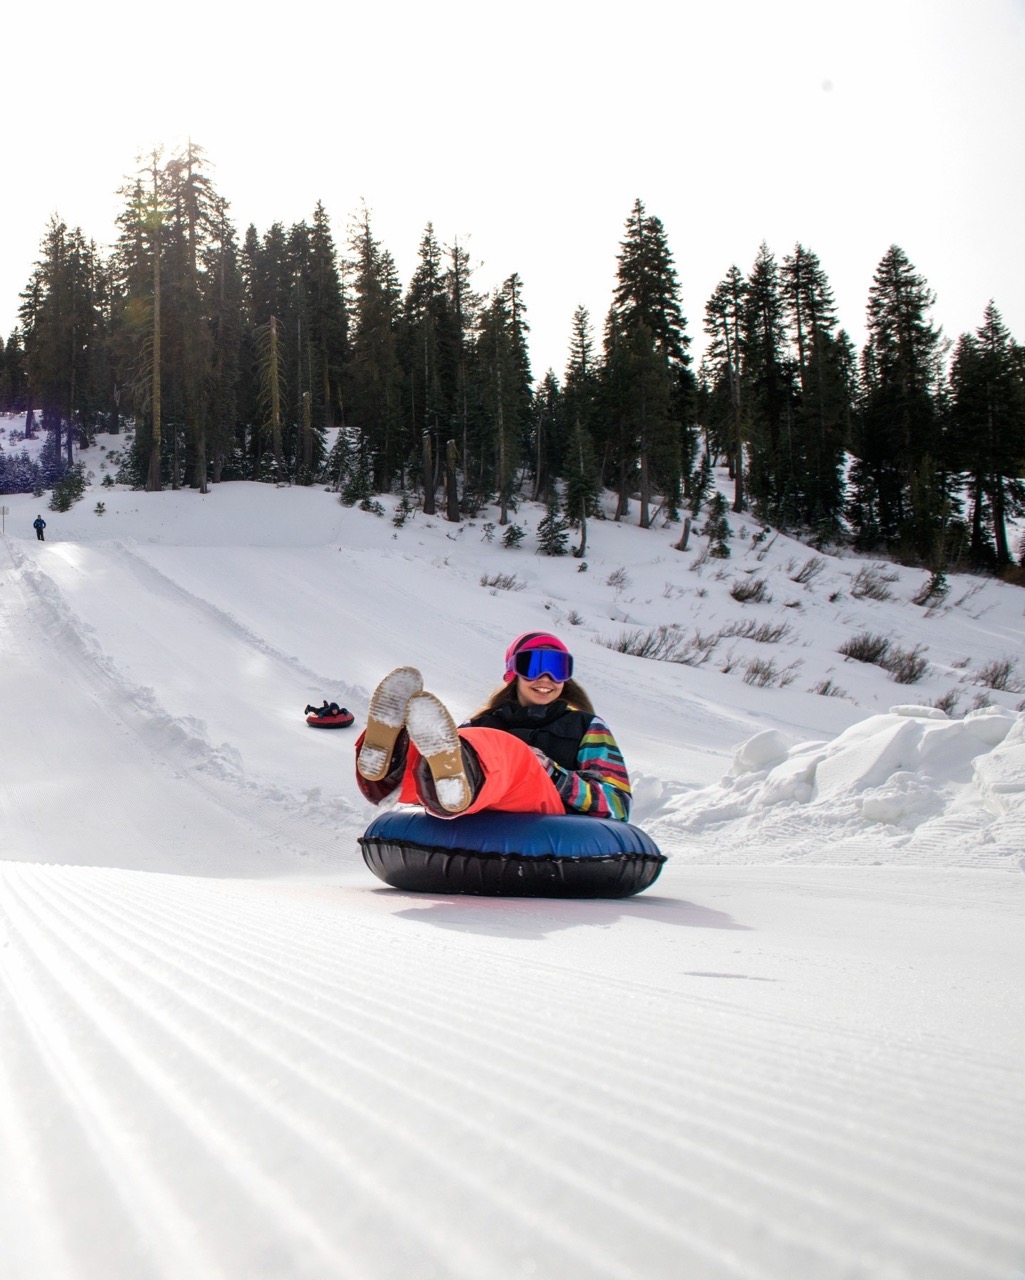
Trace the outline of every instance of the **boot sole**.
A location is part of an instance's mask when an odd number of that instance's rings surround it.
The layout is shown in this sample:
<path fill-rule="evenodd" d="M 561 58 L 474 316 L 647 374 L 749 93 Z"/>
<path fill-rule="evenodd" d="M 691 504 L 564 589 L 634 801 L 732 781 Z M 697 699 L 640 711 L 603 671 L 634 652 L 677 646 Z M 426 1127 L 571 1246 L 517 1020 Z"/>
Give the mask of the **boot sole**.
<path fill-rule="evenodd" d="M 456 725 L 447 709 L 439 699 L 430 693 L 418 693 L 409 700 L 406 717 L 406 725 L 410 738 L 430 770 L 439 804 L 448 812 L 459 813 L 468 807 L 472 799 L 470 786 L 464 768 L 461 746 Z"/>
<path fill-rule="evenodd" d="M 363 742 L 357 760 L 357 770 L 366 781 L 380 781 L 388 774 L 396 741 L 405 723 L 407 707 L 411 698 L 423 689 L 423 681 L 420 672 L 413 667 L 400 667 L 387 674 L 374 690 L 370 700 L 367 725 Z"/>

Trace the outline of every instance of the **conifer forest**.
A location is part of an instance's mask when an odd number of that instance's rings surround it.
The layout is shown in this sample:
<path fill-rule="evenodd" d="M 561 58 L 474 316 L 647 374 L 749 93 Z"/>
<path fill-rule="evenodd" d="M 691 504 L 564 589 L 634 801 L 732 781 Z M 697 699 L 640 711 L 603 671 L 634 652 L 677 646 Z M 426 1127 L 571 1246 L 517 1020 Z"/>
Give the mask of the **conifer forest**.
<path fill-rule="evenodd" d="M 371 507 L 386 492 L 455 523 L 494 503 L 510 531 L 523 498 L 546 504 L 544 551 L 563 551 L 571 528 L 582 550 L 602 492 L 616 494 L 616 517 L 687 532 L 729 517 L 712 499 L 713 469 L 727 466 L 734 510 L 816 542 L 887 554 L 943 572 L 956 568 L 1008 573 L 1023 558 L 1010 523 L 1025 512 L 1025 353 L 990 300 L 975 331 L 950 338 L 931 319 L 935 296 L 904 250 L 894 243 L 877 265 L 866 303 L 866 345 L 858 351 L 841 324 L 826 269 L 810 246 L 796 244 L 780 258 L 763 242 L 749 268 L 733 265 L 690 321 L 664 224 L 639 199 L 626 211 L 609 311 L 595 318 L 581 305 L 570 319 L 563 370 L 532 371 L 528 348 L 530 284 L 514 273 L 489 293 L 478 292 L 466 245 L 441 243 L 428 223 L 411 279 L 404 284 L 365 207 L 351 218 L 341 247 L 320 204 L 307 222 L 239 234 L 210 179 L 202 149 L 191 143 L 168 159 L 157 149 L 122 190 L 116 242 L 105 255 L 76 228 L 52 218 L 20 300 L 19 323 L 0 350 L 0 409 L 27 414 L 25 433 L 45 437 L 33 461 L 12 434 L 0 446 L 0 493 L 68 489 L 84 465 L 75 455 L 101 432 L 126 433 L 117 480 L 146 491 L 247 481 L 329 486 L 346 502 Z M 689 352 L 696 323 L 706 339 L 699 364 Z"/>

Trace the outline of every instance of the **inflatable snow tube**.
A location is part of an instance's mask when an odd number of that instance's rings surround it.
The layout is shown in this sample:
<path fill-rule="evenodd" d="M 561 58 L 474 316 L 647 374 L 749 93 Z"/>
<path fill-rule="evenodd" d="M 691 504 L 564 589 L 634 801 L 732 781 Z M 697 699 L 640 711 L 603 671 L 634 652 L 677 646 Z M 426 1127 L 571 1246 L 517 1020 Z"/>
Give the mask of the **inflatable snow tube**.
<path fill-rule="evenodd" d="M 306 717 L 307 724 L 313 727 L 329 729 L 349 727 L 354 721 L 354 715 L 347 710 L 343 709 L 336 715 L 323 715 L 311 714 Z"/>
<path fill-rule="evenodd" d="M 390 886 L 414 892 L 503 896 L 578 898 L 618 898 L 630 896 L 651 886 L 666 860 L 646 833 L 625 822 L 574 815 L 549 816 L 486 811 L 450 820 L 435 818 L 419 809 L 402 807 L 376 817 L 359 840 L 367 867 Z"/>

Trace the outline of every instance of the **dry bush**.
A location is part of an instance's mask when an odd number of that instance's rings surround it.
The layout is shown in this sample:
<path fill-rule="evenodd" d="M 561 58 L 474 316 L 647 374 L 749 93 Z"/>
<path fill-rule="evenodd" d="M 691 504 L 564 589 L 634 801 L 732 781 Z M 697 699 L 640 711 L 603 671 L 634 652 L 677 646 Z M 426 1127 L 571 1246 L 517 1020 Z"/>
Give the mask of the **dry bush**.
<path fill-rule="evenodd" d="M 903 650 L 898 647 L 891 648 L 880 665 L 890 672 L 895 682 L 906 685 L 916 683 L 922 678 L 928 669 L 928 663 L 922 654 L 922 645 L 909 650 Z"/>
<path fill-rule="evenodd" d="M 885 637 L 862 632 L 841 644 L 838 651 L 844 656 L 860 662 L 878 665 L 883 665 L 890 648 L 890 641 Z"/>
<path fill-rule="evenodd" d="M 1014 674 L 1017 663 L 1015 659 L 1004 658 L 992 660 L 982 665 L 976 674 L 975 682 L 993 690 L 1016 693 L 1023 691 L 1023 683 Z"/>
<path fill-rule="evenodd" d="M 523 590 L 526 584 L 519 581 L 515 574 L 497 573 L 493 575 L 481 575 L 480 585 L 493 591 L 499 590 L 518 591 Z"/>
<path fill-rule="evenodd" d="M 698 631 L 689 637 L 685 636 L 678 627 L 662 625 L 645 631 L 641 628 L 621 633 L 617 639 L 609 640 L 602 639 L 597 642 L 615 651 L 652 660 L 665 661 L 696 667 L 707 661 L 718 642 L 718 636 L 702 636 Z"/>
<path fill-rule="evenodd" d="M 768 590 L 766 582 L 763 578 L 752 577 L 746 580 L 735 581 L 730 588 L 730 596 L 739 603 L 768 603 L 772 598 Z"/>
<path fill-rule="evenodd" d="M 758 687 L 785 687 L 794 681 L 797 663 L 783 669 L 777 668 L 773 660 L 769 659 L 754 658 L 748 661 L 745 667 L 743 679 L 746 684 Z"/>
<path fill-rule="evenodd" d="M 960 699 L 959 693 L 955 690 L 951 689 L 935 700 L 932 705 L 943 711 L 949 716 L 953 717 L 955 711 Z"/>
<path fill-rule="evenodd" d="M 825 558 L 818 556 L 813 556 L 807 560 L 801 568 L 795 574 L 791 574 L 791 580 L 796 583 L 806 585 L 812 582 L 825 568 Z"/>
<path fill-rule="evenodd" d="M 788 636 L 792 632 L 787 622 L 773 623 L 758 623 L 753 619 L 748 619 L 743 622 L 731 623 L 719 630 L 720 639 L 729 639 L 733 638 L 750 639 L 760 643 L 772 644 L 777 643 Z"/>
<path fill-rule="evenodd" d="M 889 585 L 898 580 L 898 575 L 894 573 L 885 573 L 879 566 L 863 567 L 857 575 L 851 587 L 851 595 L 858 599 L 867 598 L 882 601 L 890 599 L 892 595 Z"/>

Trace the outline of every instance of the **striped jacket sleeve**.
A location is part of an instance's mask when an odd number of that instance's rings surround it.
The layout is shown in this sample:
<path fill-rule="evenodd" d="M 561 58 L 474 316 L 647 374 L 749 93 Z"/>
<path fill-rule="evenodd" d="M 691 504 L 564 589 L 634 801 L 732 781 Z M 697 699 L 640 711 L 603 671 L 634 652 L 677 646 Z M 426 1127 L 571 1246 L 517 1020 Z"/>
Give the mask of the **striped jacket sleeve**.
<path fill-rule="evenodd" d="M 631 785 L 623 756 L 609 728 L 599 717 L 595 716 L 580 743 L 575 770 L 568 770 L 553 762 L 549 762 L 549 773 L 567 812 L 625 821 L 629 818 L 631 799 Z"/>

